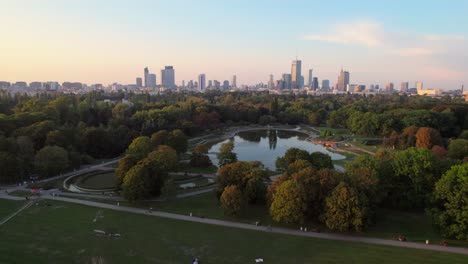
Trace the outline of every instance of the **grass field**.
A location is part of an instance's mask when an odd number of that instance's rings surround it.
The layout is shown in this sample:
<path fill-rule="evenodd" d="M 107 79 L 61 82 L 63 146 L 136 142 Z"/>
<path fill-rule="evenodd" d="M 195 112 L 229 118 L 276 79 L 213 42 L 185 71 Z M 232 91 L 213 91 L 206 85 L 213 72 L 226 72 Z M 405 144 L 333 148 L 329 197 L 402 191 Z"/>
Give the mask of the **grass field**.
<path fill-rule="evenodd" d="M 0 220 L 12 214 L 17 209 L 24 205 L 26 201 L 20 201 L 8 200 L 0 199 Z"/>
<path fill-rule="evenodd" d="M 193 257 L 198 257 L 201 263 L 254 263 L 254 258 L 263 258 L 266 263 L 421 263 L 427 264 L 436 263 L 467 263 L 468 257 L 460 255 L 400 248 L 290 236 L 207 225 L 125 213 L 53 201 L 48 207 L 44 201 L 27 209 L 0 228 L 0 263 L 189 263 Z M 122 234 L 122 238 L 99 237 L 94 234 L 94 229 Z M 97 214 L 103 216 L 93 222 Z"/>
<path fill-rule="evenodd" d="M 103 189 L 114 188 L 115 186 L 115 172 L 113 171 L 95 171 L 97 172 L 93 172 L 77 176 L 75 184 L 79 187 L 89 189 Z"/>

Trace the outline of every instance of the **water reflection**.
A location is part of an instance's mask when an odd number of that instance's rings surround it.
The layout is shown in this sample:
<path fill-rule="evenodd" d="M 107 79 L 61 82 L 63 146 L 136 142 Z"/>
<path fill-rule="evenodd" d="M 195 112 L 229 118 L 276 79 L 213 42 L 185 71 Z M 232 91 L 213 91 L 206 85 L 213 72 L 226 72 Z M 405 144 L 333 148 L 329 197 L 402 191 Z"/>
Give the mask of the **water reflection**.
<path fill-rule="evenodd" d="M 213 145 L 209 151 L 211 160 L 215 164 L 219 164 L 215 153 L 218 153 L 221 145 L 229 140 L 233 140 L 234 144 L 234 152 L 237 153 L 238 160 L 243 161 L 251 161 L 256 160 L 260 161 L 268 168 L 275 171 L 275 162 L 278 157 L 283 156 L 287 149 L 294 147 L 306 150 L 306 151 L 311 152 L 319 151 L 330 155 L 335 160 L 346 158 L 344 156 L 330 152 L 324 147 L 320 145 L 316 145 L 306 141 L 307 137 L 306 135 L 298 132 L 281 130 L 257 130 L 253 131 L 240 132 L 233 138 Z"/>

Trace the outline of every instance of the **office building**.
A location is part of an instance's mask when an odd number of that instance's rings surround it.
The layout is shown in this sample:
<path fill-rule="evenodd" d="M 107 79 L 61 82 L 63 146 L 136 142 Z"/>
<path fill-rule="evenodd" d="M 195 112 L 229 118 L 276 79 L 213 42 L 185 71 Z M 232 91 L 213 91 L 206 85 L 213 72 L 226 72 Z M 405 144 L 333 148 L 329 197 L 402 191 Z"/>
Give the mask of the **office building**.
<path fill-rule="evenodd" d="M 291 81 L 292 89 L 297 89 L 302 88 L 303 78 L 301 74 L 301 60 L 297 60 L 297 59 L 292 61 L 291 72 Z"/>
<path fill-rule="evenodd" d="M 213 84 L 212 80 L 209 80 L 208 85 L 209 88 L 212 88 Z"/>
<path fill-rule="evenodd" d="M 310 88 L 314 90 L 318 90 L 319 88 L 318 79 L 317 77 L 313 77 L 313 80 L 311 85 Z"/>
<path fill-rule="evenodd" d="M 286 73 L 282 75 L 282 78 L 283 84 L 281 88 L 282 89 L 291 89 L 292 86 L 291 81 L 291 74 L 286 74 Z"/>
<path fill-rule="evenodd" d="M 137 88 L 141 88 L 143 84 L 142 82 L 142 78 L 138 77 L 136 79 L 136 86 Z"/>
<path fill-rule="evenodd" d="M 307 86 L 310 87 L 312 86 L 313 82 L 313 70 L 311 69 L 308 70 L 307 79 Z"/>
<path fill-rule="evenodd" d="M 229 81 L 228 80 L 224 80 L 223 83 L 223 90 L 228 90 L 229 88 Z"/>
<path fill-rule="evenodd" d="M 147 87 L 148 87 L 148 77 L 149 71 L 148 67 L 145 67 L 144 70 L 144 86 Z"/>
<path fill-rule="evenodd" d="M 344 72 L 342 68 L 340 74 L 338 77 L 338 81 L 336 86 L 336 90 L 341 91 L 345 91 L 348 85 L 350 80 L 350 76 L 349 72 L 345 71 Z"/>
<path fill-rule="evenodd" d="M 233 75 L 232 82 L 232 88 L 237 88 L 237 76 L 235 75 Z"/>
<path fill-rule="evenodd" d="M 274 78 L 273 74 L 270 74 L 269 77 L 268 85 L 268 89 L 273 89 L 274 87 Z"/>
<path fill-rule="evenodd" d="M 147 86 L 145 87 L 150 88 L 156 88 L 156 75 L 154 74 L 149 73 L 147 76 Z"/>
<path fill-rule="evenodd" d="M 161 70 L 161 86 L 165 88 L 174 89 L 175 87 L 175 72 L 173 66 L 165 66 L 165 69 Z"/>
<path fill-rule="evenodd" d="M 407 82 L 402 82 L 401 85 L 400 92 L 406 93 L 407 92 L 408 92 L 409 87 L 409 83 Z"/>
<path fill-rule="evenodd" d="M 326 91 L 329 90 L 330 90 L 330 81 L 328 80 L 322 80 L 322 85 L 321 89 Z"/>
<path fill-rule="evenodd" d="M 388 93 L 392 93 L 394 89 L 394 85 L 391 81 L 390 83 L 387 83 L 385 87 L 385 92 Z"/>
<path fill-rule="evenodd" d="M 205 74 L 200 74 L 198 77 L 198 90 L 201 91 L 205 90 L 206 88 L 206 78 Z"/>
<path fill-rule="evenodd" d="M 419 92 L 419 90 L 423 90 L 423 82 L 419 81 L 417 82 L 416 83 L 416 88 Z"/>

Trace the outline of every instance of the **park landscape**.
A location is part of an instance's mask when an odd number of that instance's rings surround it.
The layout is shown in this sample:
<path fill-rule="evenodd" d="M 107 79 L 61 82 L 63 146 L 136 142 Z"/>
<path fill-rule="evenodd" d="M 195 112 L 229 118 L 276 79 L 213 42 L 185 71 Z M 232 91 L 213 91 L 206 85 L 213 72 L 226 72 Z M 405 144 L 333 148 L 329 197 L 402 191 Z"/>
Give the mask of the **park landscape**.
<path fill-rule="evenodd" d="M 235 106 L 232 94 L 216 94 L 218 102 L 226 102 L 222 111 L 200 99 L 214 95 L 192 95 L 183 102 L 175 95 L 156 97 L 142 105 L 157 107 L 165 100 L 168 105 L 164 109 L 138 110 L 120 103 L 100 106 L 113 113 L 107 120 L 108 128 L 90 126 L 84 130 L 72 132 L 61 126 L 61 119 L 33 123 L 27 127 L 12 127 L 26 115 L 11 114 L 2 124 L 11 122 L 9 136 L 1 136 L 3 151 L 15 148 L 18 162 L 6 163 L 8 156 L 2 156 L 5 170 L 0 198 L 2 250 L 0 261 L 7 263 L 25 262 L 46 263 L 185 263 L 196 257 L 203 263 L 249 263 L 261 257 L 266 263 L 340 263 L 348 261 L 355 263 L 465 263 L 468 258 L 467 232 L 453 214 L 464 213 L 463 208 L 456 208 L 445 215 L 444 205 L 451 201 L 446 190 L 463 200 L 463 186 L 452 185 L 466 177 L 466 147 L 465 116 L 457 112 L 436 112 L 443 107 L 467 111 L 464 103 L 424 98 L 404 98 L 398 111 L 386 109 L 385 104 L 397 100 L 389 96 L 362 99 L 348 95 L 341 98 L 330 97 L 315 104 L 354 100 L 356 105 L 377 101 L 382 103 L 381 111 L 363 112 L 343 106 L 329 112 L 321 107 L 317 113 L 303 105 L 314 98 L 295 98 L 293 106 L 288 103 L 292 99 L 257 93 L 269 115 L 262 115 L 259 106 L 256 120 L 248 115 L 235 117 L 229 115 L 251 106 Z M 147 122 L 155 122 L 153 116 L 146 121 L 142 116 L 155 114 L 162 119 L 177 118 L 172 111 L 180 112 L 172 104 L 212 107 L 212 111 L 195 114 L 192 124 L 180 127 L 175 123 L 158 121 L 149 128 Z M 71 115 L 57 105 L 83 99 L 64 95 L 53 98 L 24 98 L 25 102 L 38 101 L 51 107 L 56 106 L 57 116 Z M 239 104 L 253 100 L 250 94 L 235 94 Z M 125 135 L 135 135 L 124 142 L 108 139 Z M 404 108 L 417 103 L 421 109 L 416 113 Z M 127 133 L 119 132 L 114 128 L 120 121 Z M 71 141 L 67 133 L 71 133 L 82 140 Z M 32 173 L 38 176 L 32 180 L 26 176 Z M 292 109 L 308 113 L 292 113 Z M 144 98 L 134 97 L 135 102 Z"/>

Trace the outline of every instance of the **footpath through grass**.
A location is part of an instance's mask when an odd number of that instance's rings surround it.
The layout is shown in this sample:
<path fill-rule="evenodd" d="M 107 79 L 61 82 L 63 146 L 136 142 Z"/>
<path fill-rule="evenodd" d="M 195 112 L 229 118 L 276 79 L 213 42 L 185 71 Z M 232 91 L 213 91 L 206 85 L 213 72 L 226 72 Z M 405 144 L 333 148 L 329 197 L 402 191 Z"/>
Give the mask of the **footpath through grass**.
<path fill-rule="evenodd" d="M 410 249 L 299 237 L 201 224 L 126 213 L 53 201 L 44 201 L 27 209 L 15 217 L 13 221 L 9 222 L 0 228 L 0 263 L 189 263 L 193 257 L 198 257 L 201 263 L 254 263 L 255 258 L 263 258 L 266 263 L 421 263 L 427 264 L 436 263 L 467 263 L 468 256 Z M 121 234 L 121 238 L 94 235 L 94 229 Z"/>
<path fill-rule="evenodd" d="M 1 220 L 9 216 L 15 212 L 18 209 L 25 204 L 26 201 L 20 201 L 12 200 L 0 199 L 0 220 Z"/>

